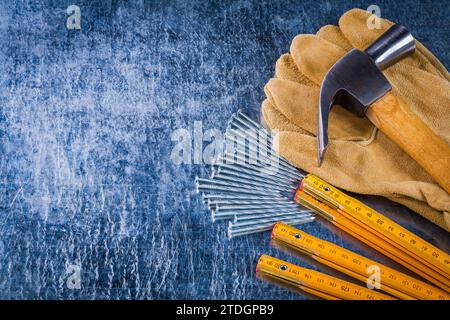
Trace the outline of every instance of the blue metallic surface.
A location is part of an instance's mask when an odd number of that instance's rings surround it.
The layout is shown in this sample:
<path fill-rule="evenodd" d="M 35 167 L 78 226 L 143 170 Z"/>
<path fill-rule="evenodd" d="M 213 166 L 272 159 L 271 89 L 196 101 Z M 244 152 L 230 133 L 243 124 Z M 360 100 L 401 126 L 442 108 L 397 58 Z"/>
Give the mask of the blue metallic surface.
<path fill-rule="evenodd" d="M 194 191 L 194 176 L 208 174 L 207 165 L 175 165 L 170 157 L 174 142 L 170 140 L 173 129 L 184 128 L 193 133 L 194 121 L 202 121 L 204 130 L 212 128 L 223 130 L 230 115 L 241 107 L 257 119 L 265 82 L 271 77 L 277 57 L 288 50 L 291 39 L 298 33 L 313 33 L 323 24 L 336 23 L 339 16 L 352 7 L 368 8 L 372 1 L 252 1 L 75 1 L 2 1 L 0 5 L 0 59 L 2 65 L 0 83 L 0 298 L 7 299 L 281 299 L 301 299 L 306 297 L 256 279 L 254 270 L 258 255 L 266 253 L 304 265 L 310 264 L 269 246 L 269 232 L 228 241 L 225 222 L 212 224 L 206 209 Z M 448 28 L 449 4 L 439 1 L 378 1 L 382 15 L 404 25 L 449 67 L 450 63 Z M 377 197 L 359 197 L 369 204 L 389 215 L 444 249 L 449 250 L 448 234 L 401 206 Z M 379 260 L 384 259 L 323 223 L 315 222 L 301 229 Z M 66 29 L 67 6 L 77 4 L 81 10 L 81 30 Z M 72 275 L 70 264 L 80 267 L 80 289 L 68 287 L 67 281 Z"/>

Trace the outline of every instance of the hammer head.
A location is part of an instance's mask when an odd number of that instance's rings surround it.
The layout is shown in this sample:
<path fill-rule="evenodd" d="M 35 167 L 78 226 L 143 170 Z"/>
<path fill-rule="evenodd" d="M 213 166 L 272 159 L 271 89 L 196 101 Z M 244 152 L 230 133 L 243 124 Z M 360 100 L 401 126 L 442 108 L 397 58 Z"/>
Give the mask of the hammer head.
<path fill-rule="evenodd" d="M 319 102 L 318 123 L 318 155 L 319 167 L 323 159 L 326 148 L 328 144 L 328 116 L 331 109 L 334 104 L 339 104 L 360 117 L 364 116 L 368 107 L 383 96 L 392 89 L 391 85 L 383 74 L 381 70 L 393 64 L 415 51 L 415 44 L 414 39 L 407 29 L 398 25 L 394 25 L 364 51 L 353 49 L 333 65 L 324 78 L 322 83 Z"/>

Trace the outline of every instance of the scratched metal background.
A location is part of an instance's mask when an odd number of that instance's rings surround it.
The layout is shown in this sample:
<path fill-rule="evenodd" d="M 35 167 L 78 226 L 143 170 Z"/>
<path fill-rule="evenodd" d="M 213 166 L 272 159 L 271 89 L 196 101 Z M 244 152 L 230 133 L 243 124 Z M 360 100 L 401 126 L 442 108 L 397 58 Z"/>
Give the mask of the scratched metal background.
<path fill-rule="evenodd" d="M 297 33 L 313 33 L 323 24 L 336 23 L 339 16 L 352 7 L 367 8 L 373 1 L 226 1 L 69 1 L 0 1 L 0 172 L 0 299 L 55 299 L 301 299 L 307 297 L 256 279 L 254 269 L 257 258 L 261 253 L 269 253 L 303 265 L 308 263 L 269 246 L 269 234 L 265 233 L 231 241 L 226 239 L 226 223 L 212 224 L 205 208 L 194 191 L 194 176 L 207 174 L 207 168 L 201 165 L 177 166 L 169 159 L 173 144 L 169 137 L 176 127 L 192 130 L 194 121 L 202 119 L 204 128 L 224 128 L 230 115 L 239 108 L 247 109 L 256 119 L 263 96 L 263 85 L 271 77 L 277 57 L 288 50 L 291 40 Z M 444 1 L 377 1 L 383 16 L 404 24 L 449 67 L 450 63 L 449 44 L 449 5 Z M 392 216 L 444 249 L 449 250 L 449 238 L 446 233 L 400 206 L 377 197 L 360 197 L 370 204 Z M 384 261 L 383 258 L 318 222 L 303 227 L 306 231 Z M 66 30 L 66 7 L 76 3 L 81 9 L 81 31 Z M 68 267 L 73 264 L 81 267 L 81 289 L 69 289 L 66 284 Z"/>

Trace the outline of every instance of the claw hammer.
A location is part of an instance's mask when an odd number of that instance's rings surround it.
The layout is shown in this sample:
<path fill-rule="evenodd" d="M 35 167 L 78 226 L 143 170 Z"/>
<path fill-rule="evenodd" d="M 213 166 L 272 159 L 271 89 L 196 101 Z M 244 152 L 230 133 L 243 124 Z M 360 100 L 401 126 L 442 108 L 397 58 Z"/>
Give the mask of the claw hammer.
<path fill-rule="evenodd" d="M 318 117 L 318 165 L 322 163 L 328 142 L 328 116 L 333 104 L 339 104 L 360 117 L 366 117 L 379 129 L 398 145 L 435 179 L 440 186 L 450 194 L 450 146 L 427 126 L 418 116 L 413 113 L 406 103 L 392 92 L 392 87 L 381 70 L 385 69 L 415 51 L 415 40 L 405 27 L 398 25 L 394 25 L 363 51 L 356 49 L 350 51 L 333 65 L 324 78 L 321 86 Z"/>

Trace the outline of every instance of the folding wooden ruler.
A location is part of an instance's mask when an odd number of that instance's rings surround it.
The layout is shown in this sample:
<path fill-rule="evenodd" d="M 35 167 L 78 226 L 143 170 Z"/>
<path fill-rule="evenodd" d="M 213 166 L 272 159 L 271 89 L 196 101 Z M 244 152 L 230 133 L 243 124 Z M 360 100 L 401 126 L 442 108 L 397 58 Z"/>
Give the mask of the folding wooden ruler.
<path fill-rule="evenodd" d="M 440 289 L 395 270 L 373 260 L 367 258 L 327 241 L 318 238 L 284 223 L 277 223 L 274 227 L 272 234 L 272 238 L 276 241 L 308 256 L 321 263 L 363 282 L 367 282 L 368 277 L 372 274 L 373 271 L 378 272 L 379 289 L 387 293 L 400 299 L 409 300 L 419 299 L 430 300 L 450 300 L 450 295 Z"/>
<path fill-rule="evenodd" d="M 346 232 L 429 281 L 432 285 L 404 274 L 395 270 L 326 241 L 317 238 L 283 223 L 276 224 L 272 235 L 275 240 L 288 245 L 322 263 L 361 281 L 365 281 L 368 277 L 367 270 L 368 266 L 375 266 L 380 268 L 380 281 L 381 289 L 390 295 L 402 299 L 427 299 L 450 300 L 450 256 L 446 253 L 388 218 L 315 176 L 310 174 L 303 178 L 295 194 L 295 201 L 312 210 Z M 314 271 L 296 266 L 264 255 L 258 263 L 257 271 L 261 273 L 298 286 L 306 291 L 328 299 L 362 299 L 363 297 L 371 299 L 385 299 L 384 295 L 366 296 L 361 290 L 355 295 L 332 290 L 338 279 L 331 280 L 322 274 L 318 275 Z M 286 272 L 280 264 L 296 272 Z M 378 292 L 364 288 L 374 293 Z M 302 277 L 297 279 L 294 275 Z M 333 283 L 330 288 L 328 283 Z M 357 292 L 352 288 L 351 292 Z M 314 281 L 309 282 L 304 279 Z"/>
<path fill-rule="evenodd" d="M 295 200 L 302 205 L 311 209 L 341 229 L 402 265 L 426 279 L 446 292 L 450 292 L 450 256 L 446 253 L 401 226 L 395 222 L 341 191 L 317 177 L 309 173 L 302 181 L 295 195 Z"/>

